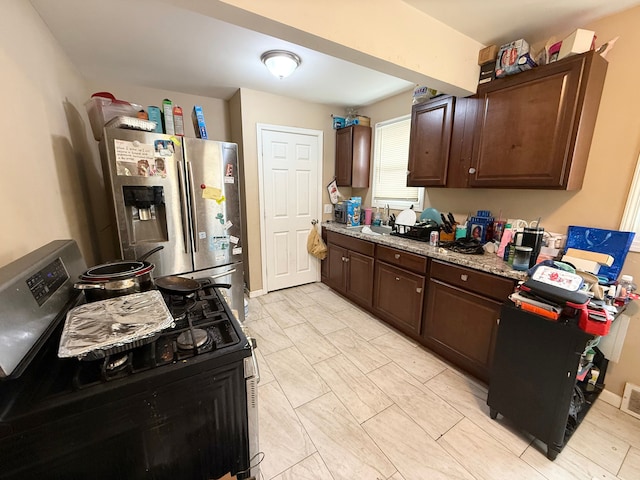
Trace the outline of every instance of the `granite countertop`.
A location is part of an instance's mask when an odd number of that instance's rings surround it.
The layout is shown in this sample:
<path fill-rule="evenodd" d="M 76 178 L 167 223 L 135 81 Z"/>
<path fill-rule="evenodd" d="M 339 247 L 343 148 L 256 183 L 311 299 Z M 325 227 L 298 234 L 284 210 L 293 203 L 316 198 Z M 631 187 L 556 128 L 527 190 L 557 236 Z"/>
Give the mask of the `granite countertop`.
<path fill-rule="evenodd" d="M 494 254 L 486 253 L 482 255 L 463 254 L 450 251 L 443 248 L 430 246 L 427 242 L 422 242 L 390 235 L 374 235 L 361 233 L 355 228 L 350 228 L 343 224 L 332 222 L 325 222 L 321 225 L 328 230 L 357 238 L 374 243 L 391 247 L 436 259 L 516 280 L 524 280 L 528 277 L 525 272 L 513 270 L 510 265 Z"/>

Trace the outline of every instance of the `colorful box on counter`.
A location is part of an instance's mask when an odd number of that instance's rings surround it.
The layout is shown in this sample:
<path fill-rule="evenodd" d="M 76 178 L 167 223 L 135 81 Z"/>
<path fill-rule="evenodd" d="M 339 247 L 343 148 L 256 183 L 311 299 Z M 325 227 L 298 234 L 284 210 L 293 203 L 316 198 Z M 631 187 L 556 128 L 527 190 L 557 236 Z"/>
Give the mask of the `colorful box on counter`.
<path fill-rule="evenodd" d="M 360 225 L 361 214 L 361 197 L 353 197 L 346 201 L 347 211 L 347 225 L 356 226 Z"/>

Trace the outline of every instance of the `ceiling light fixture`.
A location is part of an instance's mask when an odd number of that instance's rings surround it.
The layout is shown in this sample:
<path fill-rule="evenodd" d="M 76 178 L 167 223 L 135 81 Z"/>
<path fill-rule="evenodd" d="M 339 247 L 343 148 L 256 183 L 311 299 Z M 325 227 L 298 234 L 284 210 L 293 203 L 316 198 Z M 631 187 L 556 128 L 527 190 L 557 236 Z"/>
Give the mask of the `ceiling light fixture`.
<path fill-rule="evenodd" d="M 278 78 L 282 79 L 292 74 L 301 63 L 301 58 L 292 52 L 281 50 L 271 50 L 261 54 L 261 60 L 272 74 Z"/>

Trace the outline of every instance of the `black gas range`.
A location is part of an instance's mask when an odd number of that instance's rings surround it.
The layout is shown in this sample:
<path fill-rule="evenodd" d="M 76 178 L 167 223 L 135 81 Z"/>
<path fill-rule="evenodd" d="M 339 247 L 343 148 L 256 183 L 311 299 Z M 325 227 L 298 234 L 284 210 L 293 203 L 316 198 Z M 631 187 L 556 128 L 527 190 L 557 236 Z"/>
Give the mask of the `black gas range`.
<path fill-rule="evenodd" d="M 79 360 L 75 358 L 58 358 L 58 345 L 66 311 L 78 304 L 79 296 L 68 286 L 77 276 L 74 270 L 83 263 L 73 259 L 77 247 L 74 242 L 60 241 L 44 250 L 32 270 L 38 273 L 8 281 L 8 288 L 0 288 L 0 296 L 11 295 L 16 285 L 30 285 L 19 290 L 23 295 L 12 303 L 33 309 L 29 297 L 36 299 L 43 287 L 31 287 L 44 277 L 45 291 L 56 285 L 56 289 L 42 305 L 55 304 L 45 316 L 53 326 L 32 326 L 31 331 L 44 330 L 41 338 L 28 348 L 27 363 L 15 368 L 23 372 L 16 378 L 5 378 L 0 384 L 0 479 L 48 478 L 215 479 L 230 471 L 240 478 L 249 478 L 249 459 L 257 449 L 256 368 L 250 342 L 230 310 L 221 292 L 210 279 L 199 279 L 200 289 L 188 296 L 162 295 L 176 324 L 133 348 L 120 348 L 95 360 Z M 15 334 L 19 326 L 5 316 L 17 313 L 2 311 L 0 315 L 0 342 Z M 16 360 L 0 355 L 0 366 L 5 374 Z"/>

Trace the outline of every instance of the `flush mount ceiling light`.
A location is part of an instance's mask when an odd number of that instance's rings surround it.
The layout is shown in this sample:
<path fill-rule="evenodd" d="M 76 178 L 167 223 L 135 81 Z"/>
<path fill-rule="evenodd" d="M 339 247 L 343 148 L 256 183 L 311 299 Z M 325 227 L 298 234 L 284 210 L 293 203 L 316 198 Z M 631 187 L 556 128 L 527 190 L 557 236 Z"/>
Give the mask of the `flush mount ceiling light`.
<path fill-rule="evenodd" d="M 292 74 L 301 63 L 301 58 L 294 53 L 282 50 L 272 50 L 262 53 L 261 60 L 272 74 L 278 78 L 282 79 Z"/>

